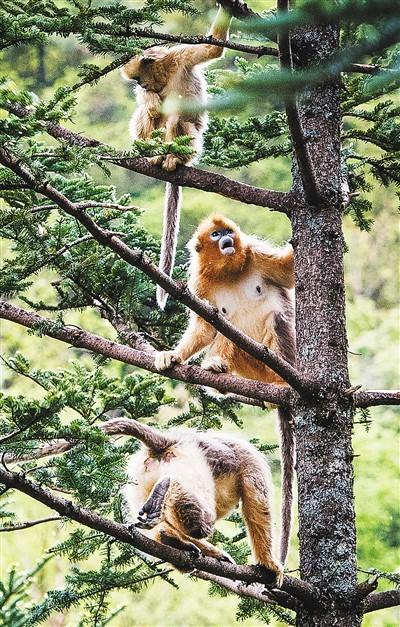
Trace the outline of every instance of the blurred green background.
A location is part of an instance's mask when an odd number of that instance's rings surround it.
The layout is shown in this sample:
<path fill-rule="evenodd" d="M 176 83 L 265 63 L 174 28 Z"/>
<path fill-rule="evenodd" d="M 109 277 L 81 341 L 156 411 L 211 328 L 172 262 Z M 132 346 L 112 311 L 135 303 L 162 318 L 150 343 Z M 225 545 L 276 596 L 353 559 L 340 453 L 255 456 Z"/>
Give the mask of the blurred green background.
<path fill-rule="evenodd" d="M 398 386 L 399 360 L 399 319 L 398 300 L 399 224 L 395 206 L 395 193 L 376 186 L 370 194 L 374 208 L 374 224 L 371 233 L 360 232 L 349 218 L 345 218 L 347 311 L 351 381 L 366 388 L 393 388 Z M 399 520 L 398 437 L 395 409 L 377 408 L 370 411 L 371 424 L 356 424 L 354 429 L 355 475 L 359 567 L 365 569 L 373 567 L 386 572 L 398 569 Z M 122 604 L 127 608 L 110 623 L 115 627 L 127 627 L 133 625 L 234 625 L 237 601 L 233 596 L 209 598 L 207 584 L 177 573 L 178 591 L 160 581 L 137 595 L 114 593 L 115 607 Z M 9 49 L 1 58 L 0 73 L 8 75 L 20 87 L 25 86 L 45 98 L 53 93 L 55 87 L 76 82 L 76 65 L 93 60 L 86 50 L 75 38 L 52 38 L 46 47 Z M 95 86 L 81 88 L 73 128 L 120 148 L 129 148 L 128 122 L 135 105 L 132 87 L 115 71 Z M 186 259 L 184 246 L 200 219 L 211 212 L 220 211 L 237 221 L 245 232 L 255 233 L 279 243 L 290 238 L 290 223 L 284 216 L 258 207 L 245 205 L 216 195 L 185 188 L 180 239 L 181 261 Z M 0 535 L 2 577 L 15 562 L 28 570 L 52 544 L 61 541 L 66 532 L 56 523 L 48 523 L 31 529 Z M 77 353 L 54 340 L 29 336 L 23 328 L 1 321 L 2 352 L 8 356 L 20 351 L 30 358 L 32 366 L 64 367 Z M 160 234 L 164 184 L 118 168 L 112 168 L 112 180 L 120 193 L 130 192 L 134 203 L 143 208 L 143 223 L 155 234 Z M 245 182 L 279 190 L 290 188 L 290 161 L 284 158 L 277 158 L 229 172 L 229 176 Z M 247 435 L 276 443 L 275 412 L 266 413 L 246 406 L 241 412 Z M 215 11 L 212 1 L 202 1 L 200 15 L 189 20 L 175 15 L 169 16 L 165 27 L 170 32 L 205 32 Z M 32 591 L 33 597 L 40 599 L 48 589 L 63 586 L 65 565 L 60 557 L 47 563 Z M 40 388 L 3 368 L 1 384 L 6 391 L 34 397 L 41 396 Z M 66 319 L 98 333 L 111 334 L 109 326 L 92 312 L 67 314 Z M 21 519 L 32 519 L 49 514 L 47 510 L 26 497 L 14 496 L 15 507 Z M 364 625 L 392 627 L 400 623 L 400 615 L 394 609 L 367 615 Z M 72 610 L 66 615 L 55 615 L 44 624 L 52 627 L 79 624 L 76 611 Z M 289 570 L 298 568 L 297 540 L 295 525 L 288 565 Z M 49 277 L 40 275 L 35 284 L 35 296 L 45 299 Z M 279 462 L 277 454 L 271 456 L 278 509 L 279 495 Z M 229 67 L 236 55 L 232 50 L 212 67 Z M 253 0 L 250 5 L 257 10 L 269 8 L 270 2 Z M 187 395 L 183 386 L 178 386 L 178 396 L 184 404 Z M 259 102 L 259 115 L 268 113 L 270 105 Z M 125 366 L 115 363 L 108 367 L 117 374 Z M 262 624 L 253 618 L 243 622 L 248 625 Z M 104 173 L 96 172 L 97 181 L 104 181 Z M 7 254 L 6 243 L 2 243 L 1 256 Z"/>

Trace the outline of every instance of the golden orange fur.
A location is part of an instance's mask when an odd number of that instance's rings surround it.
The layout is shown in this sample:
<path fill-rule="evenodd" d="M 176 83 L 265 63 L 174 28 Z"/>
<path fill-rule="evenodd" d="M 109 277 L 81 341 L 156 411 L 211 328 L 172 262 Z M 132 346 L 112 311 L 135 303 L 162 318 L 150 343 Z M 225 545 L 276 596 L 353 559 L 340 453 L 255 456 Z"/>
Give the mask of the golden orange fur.
<path fill-rule="evenodd" d="M 234 325 L 254 339 L 279 353 L 280 342 L 275 329 L 276 315 L 287 316 L 287 307 L 292 308 L 292 295 L 289 291 L 294 285 L 293 249 L 290 245 L 280 249 L 271 246 L 268 242 L 244 235 L 233 221 L 219 215 L 213 215 L 200 224 L 188 246 L 192 253 L 189 277 L 189 286 L 192 292 L 216 306 Z M 268 367 L 239 348 L 200 317 L 192 313 L 188 328 L 174 351 L 159 353 L 156 360 L 157 368 L 164 369 L 173 362 L 181 363 L 208 347 L 204 367 L 214 370 L 232 372 L 244 377 L 268 382 L 283 383 L 282 379 Z M 217 242 L 211 240 L 210 236 L 213 231 L 220 231 L 228 228 L 233 232 L 235 244 L 235 254 L 227 256 L 222 254 Z"/>
<path fill-rule="evenodd" d="M 188 246 L 191 252 L 191 260 L 188 283 L 191 291 L 217 308 L 237 328 L 258 342 L 263 344 L 292 364 L 295 360 L 294 296 L 294 264 L 292 247 L 288 245 L 282 248 L 273 247 L 269 242 L 244 234 L 234 222 L 220 215 L 212 215 L 200 224 Z M 175 349 L 157 353 L 154 363 L 159 370 L 167 368 L 173 363 L 181 363 L 206 350 L 202 366 L 211 371 L 232 373 L 236 375 L 269 383 L 285 384 L 281 377 L 270 368 L 238 347 L 198 315 L 191 312 L 189 325 Z M 284 408 L 279 408 L 278 413 L 281 436 L 282 464 L 282 523 L 280 560 L 284 563 L 287 554 L 290 535 L 294 469 L 294 433 L 289 412 Z"/>

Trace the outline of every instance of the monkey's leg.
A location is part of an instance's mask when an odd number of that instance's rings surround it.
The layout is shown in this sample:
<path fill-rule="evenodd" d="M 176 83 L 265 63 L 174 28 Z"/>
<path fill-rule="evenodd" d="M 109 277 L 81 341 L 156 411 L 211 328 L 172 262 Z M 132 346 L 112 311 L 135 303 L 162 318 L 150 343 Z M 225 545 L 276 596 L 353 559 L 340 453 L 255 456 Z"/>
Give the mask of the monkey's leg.
<path fill-rule="evenodd" d="M 283 566 L 272 556 L 272 540 L 271 517 L 268 483 L 261 466 L 257 463 L 253 468 L 251 472 L 245 471 L 242 478 L 242 511 L 248 530 L 256 561 L 276 574 L 276 580 L 275 584 L 278 588 L 282 585 L 283 577 Z M 250 458 L 247 467 L 253 462 Z"/>
<path fill-rule="evenodd" d="M 152 528 L 161 520 L 163 514 L 166 497 L 171 481 L 169 477 L 166 477 L 156 483 L 151 494 L 140 510 L 138 514 L 136 526 L 143 529 Z"/>
<path fill-rule="evenodd" d="M 232 370 L 231 363 L 232 365 L 233 346 L 232 342 L 219 333 L 209 348 L 201 366 L 206 369 L 215 372 L 229 372 Z"/>

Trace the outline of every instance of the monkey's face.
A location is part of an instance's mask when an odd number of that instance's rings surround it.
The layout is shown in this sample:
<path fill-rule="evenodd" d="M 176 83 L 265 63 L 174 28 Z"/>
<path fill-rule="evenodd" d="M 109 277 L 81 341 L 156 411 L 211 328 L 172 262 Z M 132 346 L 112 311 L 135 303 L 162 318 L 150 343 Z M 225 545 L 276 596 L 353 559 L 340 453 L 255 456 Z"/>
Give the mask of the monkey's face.
<path fill-rule="evenodd" d="M 193 250 L 197 253 L 200 264 L 203 265 L 212 266 L 216 273 L 225 271 L 234 272 L 242 269 L 246 259 L 246 248 L 243 242 L 243 237 L 238 226 L 230 220 L 221 216 L 212 216 L 200 225 L 195 234 L 189 246 Z"/>
<path fill-rule="evenodd" d="M 123 74 L 128 78 L 134 80 L 144 89 L 150 91 L 154 91 L 158 93 L 166 86 L 168 77 L 164 61 L 168 50 L 161 47 L 155 47 L 146 50 L 141 54 L 134 57 L 123 67 Z"/>
<path fill-rule="evenodd" d="M 210 233 L 210 240 L 216 244 L 218 244 L 219 250 L 222 255 L 226 255 L 230 256 L 235 254 L 235 234 L 232 228 L 220 228 L 216 229 Z"/>

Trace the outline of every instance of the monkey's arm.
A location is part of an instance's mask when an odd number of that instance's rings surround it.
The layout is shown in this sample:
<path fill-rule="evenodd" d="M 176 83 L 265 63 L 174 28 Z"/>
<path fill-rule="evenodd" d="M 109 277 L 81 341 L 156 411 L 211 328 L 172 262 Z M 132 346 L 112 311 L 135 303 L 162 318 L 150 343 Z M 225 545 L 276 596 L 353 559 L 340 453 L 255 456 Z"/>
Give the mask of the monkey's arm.
<path fill-rule="evenodd" d="M 217 333 L 216 329 L 194 313 L 190 319 L 189 325 L 177 346 L 173 351 L 163 351 L 156 354 L 155 359 L 155 365 L 158 370 L 163 370 L 170 367 L 174 363 L 182 363 L 198 353 L 208 346 L 213 340 Z"/>
<path fill-rule="evenodd" d="M 265 279 L 270 280 L 280 286 L 287 288 L 294 288 L 294 264 L 293 249 L 291 245 L 287 244 L 284 248 L 278 249 L 266 247 L 264 251 L 262 247 L 253 249 L 254 258 L 254 263 L 257 269 Z"/>
<path fill-rule="evenodd" d="M 200 44 L 196 45 L 192 45 L 182 46 L 179 56 L 183 63 L 188 67 L 192 67 L 198 64 L 205 63 L 209 61 L 223 56 L 224 52 L 224 48 L 219 46 L 215 46 L 211 44 Z M 214 20 L 210 30 L 209 35 L 217 39 L 226 40 L 229 35 L 229 27 L 231 19 L 231 15 L 222 7 L 220 5 L 217 15 Z"/>
<path fill-rule="evenodd" d="M 132 139 L 147 139 L 156 128 L 156 121 L 161 117 L 161 100 L 158 94 L 138 88 L 137 97 L 138 106 L 132 117 L 130 124 L 130 130 Z"/>

